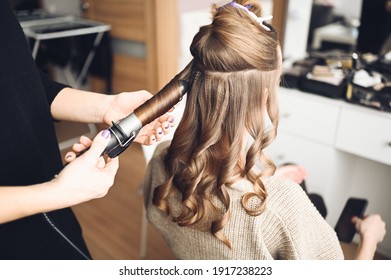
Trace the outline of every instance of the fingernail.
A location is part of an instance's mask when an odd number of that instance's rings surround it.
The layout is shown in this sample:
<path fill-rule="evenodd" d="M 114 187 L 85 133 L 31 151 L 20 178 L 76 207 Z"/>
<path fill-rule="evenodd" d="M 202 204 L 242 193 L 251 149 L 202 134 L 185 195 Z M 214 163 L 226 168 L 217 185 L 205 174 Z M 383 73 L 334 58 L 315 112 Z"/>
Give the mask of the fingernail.
<path fill-rule="evenodd" d="M 72 154 L 68 154 L 67 156 L 66 154 L 66 159 L 68 159 L 74 156 Z"/>
<path fill-rule="evenodd" d="M 110 131 L 107 129 L 102 132 L 102 137 L 106 139 L 108 139 L 110 136 Z"/>
<path fill-rule="evenodd" d="M 158 132 L 158 134 L 162 134 L 164 132 L 159 129 Z"/>
<path fill-rule="evenodd" d="M 157 140 L 154 138 L 151 139 L 153 143 L 154 142 Z"/>
<path fill-rule="evenodd" d="M 169 127 L 168 123 L 167 125 L 164 126 L 165 129 L 168 129 Z"/>
<path fill-rule="evenodd" d="M 170 117 L 169 120 L 170 123 L 173 123 L 174 122 L 174 118 L 172 117 Z"/>

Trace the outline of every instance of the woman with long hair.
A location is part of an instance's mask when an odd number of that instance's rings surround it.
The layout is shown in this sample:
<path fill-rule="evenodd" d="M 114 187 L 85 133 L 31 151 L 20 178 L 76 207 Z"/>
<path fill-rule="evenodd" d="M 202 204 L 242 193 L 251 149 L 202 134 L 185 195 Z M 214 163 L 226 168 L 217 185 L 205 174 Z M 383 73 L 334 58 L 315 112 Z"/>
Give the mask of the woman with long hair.
<path fill-rule="evenodd" d="M 335 233 L 312 204 L 300 186 L 292 181 L 273 175 L 276 167 L 263 151 L 276 136 L 278 121 L 277 91 L 280 80 L 282 60 L 277 34 L 273 28 L 265 22 L 259 2 L 254 0 L 237 0 L 220 7 L 212 5 L 213 23 L 200 28 L 189 48 L 194 60 L 172 80 L 187 80 L 189 86 L 184 114 L 170 143 L 166 142 L 159 145 L 148 166 L 144 184 L 145 201 L 148 219 L 165 238 L 176 256 L 181 259 L 343 259 L 343 254 Z"/>

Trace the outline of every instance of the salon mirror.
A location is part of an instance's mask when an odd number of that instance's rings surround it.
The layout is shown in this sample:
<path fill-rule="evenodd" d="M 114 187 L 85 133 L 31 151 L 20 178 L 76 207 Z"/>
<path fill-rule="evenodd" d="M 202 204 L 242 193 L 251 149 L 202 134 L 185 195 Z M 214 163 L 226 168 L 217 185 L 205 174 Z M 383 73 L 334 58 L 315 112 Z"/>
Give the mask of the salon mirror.
<path fill-rule="evenodd" d="M 320 50 L 339 49 L 349 51 L 355 51 L 361 53 L 385 54 L 391 50 L 391 0 L 291 0 L 285 1 L 285 16 L 283 46 L 285 58 L 297 58 L 312 50 Z M 279 0 L 274 0 L 274 6 Z M 302 30 L 308 30 L 308 32 L 302 32 Z"/>

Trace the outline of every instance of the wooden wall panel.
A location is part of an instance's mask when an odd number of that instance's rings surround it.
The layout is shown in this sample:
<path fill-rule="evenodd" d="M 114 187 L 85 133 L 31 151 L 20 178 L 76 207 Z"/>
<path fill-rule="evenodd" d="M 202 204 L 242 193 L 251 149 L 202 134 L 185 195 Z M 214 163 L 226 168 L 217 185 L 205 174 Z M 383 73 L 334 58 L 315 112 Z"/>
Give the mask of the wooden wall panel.
<path fill-rule="evenodd" d="M 274 0 L 273 3 L 273 17 L 272 24 L 278 33 L 281 46 L 283 46 L 284 32 L 287 14 L 287 12 L 289 0 Z"/>
<path fill-rule="evenodd" d="M 101 21 L 111 25 L 110 35 L 115 39 L 119 39 L 131 42 L 134 41 L 143 43 L 145 47 L 145 57 L 141 58 L 143 64 L 138 57 L 127 56 L 120 54 L 114 54 L 114 64 L 113 91 L 116 92 L 125 90 L 130 91 L 136 89 L 146 89 L 152 93 L 156 93 L 160 89 L 176 75 L 178 71 L 179 51 L 179 15 L 178 0 L 82 0 L 82 6 L 86 6 L 83 15 L 89 19 Z"/>
<path fill-rule="evenodd" d="M 114 67 L 113 76 L 113 89 L 114 93 L 126 91 L 130 91 L 146 89 L 147 87 L 146 61 L 141 58 L 137 58 L 125 55 L 114 54 L 114 58 L 113 63 Z"/>
<path fill-rule="evenodd" d="M 146 5 L 146 1 L 142 0 L 102 0 L 98 1 L 86 0 L 90 6 L 85 13 L 86 17 L 111 24 L 111 36 L 127 40 L 145 41 L 147 32 L 145 23 Z"/>
<path fill-rule="evenodd" d="M 155 29 L 156 31 L 156 39 L 158 48 L 156 50 L 156 74 L 157 78 L 156 83 L 157 88 L 161 88 L 165 85 L 177 74 L 178 70 L 180 52 L 179 49 L 180 42 L 179 41 L 180 34 L 179 25 L 179 10 L 177 0 L 170 0 L 160 1 L 155 1 L 156 7 L 155 11 L 156 25 Z"/>

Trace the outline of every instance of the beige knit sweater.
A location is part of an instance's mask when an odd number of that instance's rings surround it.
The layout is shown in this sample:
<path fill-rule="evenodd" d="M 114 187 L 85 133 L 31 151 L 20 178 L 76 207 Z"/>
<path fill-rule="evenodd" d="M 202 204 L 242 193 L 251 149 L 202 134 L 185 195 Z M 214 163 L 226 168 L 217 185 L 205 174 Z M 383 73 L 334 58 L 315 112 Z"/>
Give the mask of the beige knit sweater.
<path fill-rule="evenodd" d="M 165 142 L 158 146 L 153 157 L 148 166 L 144 184 L 145 203 L 148 219 L 165 238 L 177 258 L 182 259 L 250 259 L 256 260 L 285 259 L 343 259 L 343 254 L 338 240 L 334 231 L 318 212 L 299 185 L 289 180 L 274 176 L 263 180 L 268 192 L 266 209 L 261 215 L 254 217 L 247 214 L 241 204 L 241 199 L 244 193 L 252 190 L 252 184 L 246 180 L 241 180 L 228 190 L 231 200 L 231 219 L 224 229 L 225 234 L 231 242 L 232 250 L 208 232 L 203 232 L 186 227 L 180 227 L 151 203 L 153 190 L 156 186 L 161 185 L 166 179 L 163 162 L 163 158 L 169 143 Z M 179 202 L 170 200 L 170 208 L 174 213 L 179 211 Z"/>

